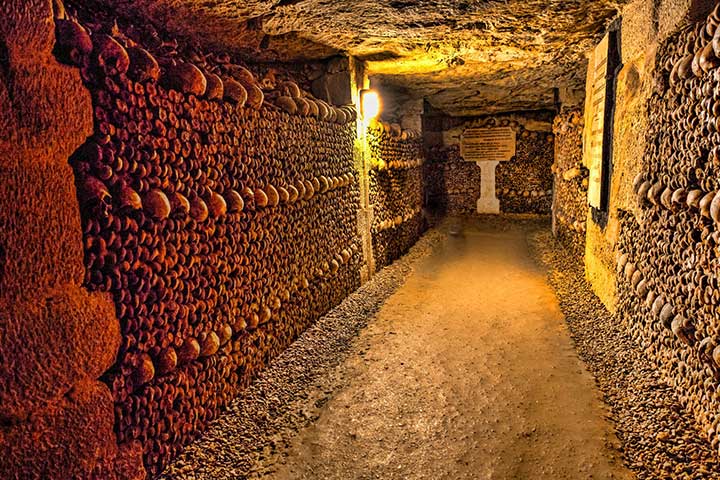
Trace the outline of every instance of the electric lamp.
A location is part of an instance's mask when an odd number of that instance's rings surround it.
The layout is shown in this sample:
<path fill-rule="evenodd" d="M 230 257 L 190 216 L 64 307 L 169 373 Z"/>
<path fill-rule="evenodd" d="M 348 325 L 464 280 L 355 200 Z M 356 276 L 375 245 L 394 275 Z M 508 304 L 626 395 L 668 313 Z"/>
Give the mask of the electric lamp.
<path fill-rule="evenodd" d="M 379 115 L 381 106 L 379 95 L 375 90 L 365 89 L 360 92 L 361 106 L 361 113 L 364 119 L 368 120 L 375 118 Z"/>

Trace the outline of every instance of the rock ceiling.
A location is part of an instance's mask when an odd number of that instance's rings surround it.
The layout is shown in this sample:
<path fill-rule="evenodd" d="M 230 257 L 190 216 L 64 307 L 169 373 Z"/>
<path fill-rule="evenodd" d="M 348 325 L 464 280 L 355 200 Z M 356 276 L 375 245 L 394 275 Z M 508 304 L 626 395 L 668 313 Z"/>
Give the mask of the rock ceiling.
<path fill-rule="evenodd" d="M 439 0 L 274 0 L 268 1 L 206 0 L 100 0 L 123 14 L 143 17 L 174 35 L 194 39 L 214 49 L 265 61 L 296 61 L 327 58 L 343 51 L 368 61 L 373 80 L 426 98 L 436 107 L 454 115 L 462 115 L 550 107 L 554 103 L 553 87 L 581 89 L 584 83 L 584 53 L 590 49 L 624 2 L 603 0 Z"/>

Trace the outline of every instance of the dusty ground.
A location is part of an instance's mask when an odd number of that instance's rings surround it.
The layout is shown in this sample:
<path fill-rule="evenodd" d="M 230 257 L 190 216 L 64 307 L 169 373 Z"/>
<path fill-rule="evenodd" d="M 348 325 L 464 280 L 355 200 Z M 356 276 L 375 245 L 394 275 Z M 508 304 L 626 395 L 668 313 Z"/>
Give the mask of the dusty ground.
<path fill-rule="evenodd" d="M 369 281 L 311 327 L 269 365 L 242 395 L 231 403 L 226 412 L 213 422 L 202 438 L 188 446 L 180 456 L 164 470 L 159 479 L 208 480 L 237 480 L 247 478 L 272 477 L 277 464 L 300 429 L 316 421 L 322 408 L 338 388 L 348 383 L 343 371 L 339 367 L 355 349 L 355 340 L 382 305 L 408 277 L 419 260 L 429 255 L 442 240 L 443 236 L 438 230 L 431 230 L 403 257 L 379 272 Z"/>
<path fill-rule="evenodd" d="M 273 479 L 437 479 L 441 478 L 522 479 L 634 478 L 622 464 L 621 455 L 593 381 L 576 355 L 557 301 L 542 272 L 529 257 L 525 226 L 497 224 L 465 227 L 460 235 L 449 237 L 435 252 L 419 263 L 405 284 L 386 302 L 357 341 L 354 354 L 336 370 L 337 390 L 320 410 L 317 422 L 300 432 L 287 452 L 280 451 L 269 463 L 280 462 Z"/>
<path fill-rule="evenodd" d="M 627 327 L 605 311 L 585 281 L 578 258 L 554 240 L 545 222 L 485 218 L 428 232 L 408 254 L 385 269 L 307 331 L 271 365 L 198 442 L 166 469 L 161 478 L 190 480 L 410 478 L 534 479 L 635 478 L 622 465 L 629 467 L 639 480 L 720 480 L 720 465 L 716 454 L 680 406 L 676 394 L 627 333 Z M 448 237 L 445 232 L 457 230 L 465 234 Z"/>
<path fill-rule="evenodd" d="M 641 345 L 634 342 L 630 333 L 633 325 L 607 312 L 584 279 L 584 269 L 578 257 L 554 239 L 547 229 L 530 232 L 528 239 L 533 256 L 548 269 L 548 279 L 558 298 L 577 351 L 598 383 L 605 401 L 611 407 L 611 416 L 624 451 L 626 464 L 636 473 L 639 480 L 720 480 L 720 462 L 705 433 L 699 429 L 688 412 L 681 406 L 676 390 L 662 377 L 663 366 L 652 364 Z"/>

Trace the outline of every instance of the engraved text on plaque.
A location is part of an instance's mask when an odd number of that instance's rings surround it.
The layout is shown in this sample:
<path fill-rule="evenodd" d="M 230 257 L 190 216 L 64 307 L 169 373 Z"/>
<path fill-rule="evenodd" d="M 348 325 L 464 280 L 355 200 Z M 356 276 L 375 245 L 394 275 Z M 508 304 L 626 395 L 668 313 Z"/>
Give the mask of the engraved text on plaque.
<path fill-rule="evenodd" d="M 516 133 L 514 129 L 510 127 L 499 127 L 497 128 L 472 128 L 466 129 L 463 133 L 461 143 L 461 155 L 464 160 L 476 162 L 485 161 L 508 161 L 516 154 Z"/>

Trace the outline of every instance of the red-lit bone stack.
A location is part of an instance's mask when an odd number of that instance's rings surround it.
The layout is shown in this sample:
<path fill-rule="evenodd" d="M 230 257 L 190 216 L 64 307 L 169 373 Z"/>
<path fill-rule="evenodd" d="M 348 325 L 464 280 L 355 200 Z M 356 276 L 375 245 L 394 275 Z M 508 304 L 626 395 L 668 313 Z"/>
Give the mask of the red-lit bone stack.
<path fill-rule="evenodd" d="M 718 6 L 704 22 L 689 25 L 669 38 L 658 50 L 652 97 L 649 102 L 647 142 L 640 175 L 636 177 L 633 185 L 638 204 L 637 216 L 627 213 L 622 214 L 617 266 L 618 286 L 618 311 L 631 333 L 675 388 L 682 403 L 715 448 L 720 446 L 720 297 L 720 42 L 720 11 Z"/>
<path fill-rule="evenodd" d="M 273 356 L 291 342 L 302 330 L 359 286 L 360 253 L 356 216 L 359 205 L 359 191 L 353 167 L 354 109 L 334 107 L 310 97 L 290 81 L 280 82 L 275 90 L 263 92 L 251 71 L 234 64 L 185 63 L 178 57 L 159 59 L 125 36 L 93 33 L 72 20 L 57 21 L 58 56 L 79 67 L 93 98 L 95 134 L 72 157 L 83 219 L 88 289 L 107 291 L 113 296 L 122 330 L 122 344 L 115 367 L 104 376 L 116 401 L 116 430 L 119 443 L 141 441 L 147 470 L 153 475 L 188 442 L 192 440 Z"/>
<path fill-rule="evenodd" d="M 370 184 L 370 203 L 374 208 L 372 229 L 373 251 L 376 269 L 388 265 L 405 253 L 420 238 L 426 227 L 422 213 L 423 199 L 423 189 L 422 166 L 424 162 L 422 150 L 422 142 L 419 132 L 401 129 L 400 125 L 378 122 L 368 127 L 368 139 L 371 157 Z"/>

